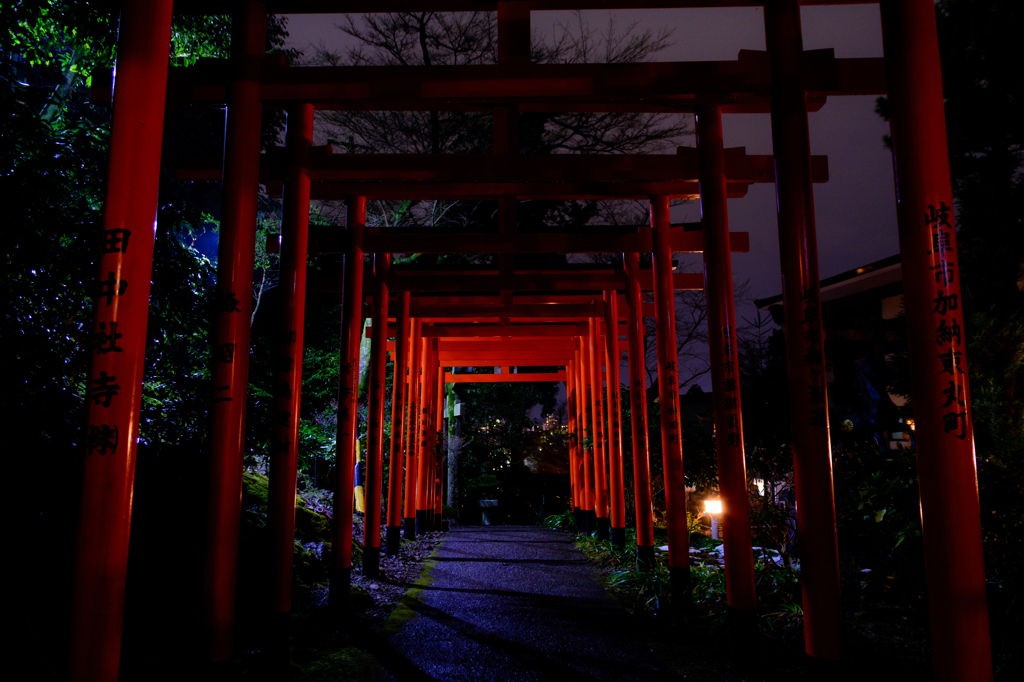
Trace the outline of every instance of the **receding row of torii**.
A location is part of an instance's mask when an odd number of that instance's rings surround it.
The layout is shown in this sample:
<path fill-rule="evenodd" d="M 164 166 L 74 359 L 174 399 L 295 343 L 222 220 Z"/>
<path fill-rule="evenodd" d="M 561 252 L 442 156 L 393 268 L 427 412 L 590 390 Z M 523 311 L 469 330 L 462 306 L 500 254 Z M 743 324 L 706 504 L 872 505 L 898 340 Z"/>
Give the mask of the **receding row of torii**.
<path fill-rule="evenodd" d="M 313 250 L 345 253 L 344 279 L 311 282 L 311 288 L 343 290 L 335 528 L 331 602 L 343 605 L 348 589 L 360 339 L 364 316 L 372 317 L 366 519 L 380 518 L 386 340 L 395 337 L 399 392 L 393 422 L 404 435 L 392 442 L 385 550 L 394 549 L 401 526 L 429 525 L 438 508 L 434 450 L 446 366 L 563 366 L 570 406 L 573 502 L 582 523 L 622 543 L 624 526 L 618 348 L 621 335 L 627 341 L 640 559 L 651 561 L 653 543 L 640 343 L 642 316 L 656 318 L 659 397 L 673 591 L 686 591 L 689 558 L 675 363 L 674 289 L 706 290 L 719 475 L 726 524 L 725 565 L 729 610 L 743 623 L 756 609 L 748 514 L 730 250 L 745 250 L 745 235 L 728 232 L 727 197 L 741 196 L 750 182 L 775 182 L 777 195 L 806 650 L 820 660 L 844 656 L 812 183 L 828 178 L 825 161 L 810 157 L 807 115 L 830 95 L 888 94 L 895 160 L 905 304 L 907 312 L 935 678 L 991 680 L 992 672 L 966 361 L 959 342 L 936 334 L 962 316 L 934 10 L 932 0 L 886 0 L 882 5 L 885 59 L 837 59 L 828 51 L 803 52 L 798 0 L 591 0 L 320 2 L 238 0 L 227 8 L 177 2 L 179 12 L 233 11 L 232 59 L 167 73 L 172 0 L 124 4 L 120 27 L 93 355 L 86 395 L 89 453 L 85 463 L 72 613 L 70 676 L 77 680 L 117 679 L 164 111 L 167 102 L 228 107 L 223 164 L 195 158 L 178 169 L 180 177 L 223 178 L 223 193 L 212 360 L 211 435 L 204 619 L 206 654 L 214 663 L 232 656 L 257 194 L 261 183 L 283 196 L 282 306 L 276 371 L 270 501 L 273 581 L 270 610 L 280 621 L 289 613 L 306 257 Z M 733 62 L 543 65 L 529 61 L 530 10 L 764 4 L 768 53 L 744 52 Z M 310 11 L 485 10 L 498 11 L 498 64 L 477 66 L 290 68 L 265 54 L 266 14 Z M 495 120 L 495 154 L 475 157 L 343 155 L 312 147 L 313 111 L 317 109 L 492 110 Z M 666 157 L 518 156 L 518 111 L 689 111 L 697 114 L 697 150 Z M 501 217 L 499 234 L 447 235 L 379 232 L 364 228 L 366 199 L 497 199 Z M 649 199 L 652 225 L 587 233 L 525 233 L 515 222 L 517 200 L 560 198 Z M 721 112 L 771 113 L 774 157 L 752 157 L 722 148 Z M 460 272 L 390 268 L 390 252 L 498 253 L 498 268 Z M 515 268 L 516 253 L 623 253 L 623 267 L 532 271 Z M 308 230 L 309 201 L 347 199 L 347 230 L 330 235 Z M 265 107 L 288 110 L 286 148 L 260 156 L 260 116 Z M 701 199 L 700 232 L 670 226 L 669 200 Z M 672 273 L 672 251 L 703 252 L 704 277 Z M 379 566 L 380 526 L 367 522 L 364 540 L 365 572 Z M 640 252 L 653 254 L 653 269 L 639 269 Z M 373 273 L 363 273 L 364 253 L 373 253 Z M 654 305 L 642 303 L 642 290 L 654 291 Z"/>

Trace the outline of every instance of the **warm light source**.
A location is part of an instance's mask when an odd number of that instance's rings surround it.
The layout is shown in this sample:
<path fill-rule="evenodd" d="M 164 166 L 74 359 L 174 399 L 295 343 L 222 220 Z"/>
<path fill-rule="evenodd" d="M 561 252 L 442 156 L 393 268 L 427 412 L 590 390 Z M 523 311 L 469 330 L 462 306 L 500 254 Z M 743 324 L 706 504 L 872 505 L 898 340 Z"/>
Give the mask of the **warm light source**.
<path fill-rule="evenodd" d="M 764 494 L 765 483 L 763 479 L 755 478 L 753 482 L 757 489 L 760 496 L 763 496 Z"/>
<path fill-rule="evenodd" d="M 719 531 L 717 515 L 722 514 L 722 503 L 720 499 L 716 499 L 714 500 L 705 500 L 705 513 L 711 516 L 712 526 L 712 539 L 719 540 Z"/>
<path fill-rule="evenodd" d="M 907 418 L 906 421 L 906 425 L 912 433 L 915 429 L 915 420 L 912 418 Z"/>

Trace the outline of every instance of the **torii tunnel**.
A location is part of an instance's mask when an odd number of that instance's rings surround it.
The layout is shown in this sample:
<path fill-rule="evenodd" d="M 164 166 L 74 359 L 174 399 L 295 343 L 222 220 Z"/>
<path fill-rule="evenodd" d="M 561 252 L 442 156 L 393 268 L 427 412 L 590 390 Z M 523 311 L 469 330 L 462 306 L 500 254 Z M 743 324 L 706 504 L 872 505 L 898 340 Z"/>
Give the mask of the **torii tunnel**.
<path fill-rule="evenodd" d="M 561 368 L 550 374 L 476 375 L 476 381 L 564 381 L 568 395 L 572 500 L 580 524 L 621 545 L 625 536 L 622 429 L 632 428 L 639 561 L 653 560 L 652 511 L 642 361 L 642 317 L 655 318 L 672 589 L 685 592 L 689 579 L 683 449 L 680 436 L 673 291 L 685 289 L 706 291 L 719 476 L 726 522 L 725 567 L 729 608 L 740 622 L 757 608 L 751 547 L 730 253 L 747 249 L 746 233 L 729 231 L 726 198 L 743 196 L 749 183 L 776 183 L 806 649 L 815 659 L 841 660 L 844 649 L 812 183 L 827 181 L 827 159 L 810 156 L 808 116 L 832 96 L 888 95 L 896 171 L 898 220 L 910 352 L 934 670 L 940 680 L 991 680 L 992 670 L 966 356 L 962 348 L 937 341 L 936 330 L 963 315 L 933 0 L 882 1 L 884 59 L 839 59 L 829 50 L 802 50 L 800 4 L 851 4 L 836 0 L 409 0 L 182 2 L 152 0 L 123 3 L 112 100 L 113 122 L 94 335 L 109 336 L 122 352 L 94 355 L 88 376 L 87 427 L 120 433 L 115 453 L 86 457 L 74 583 L 69 677 L 75 680 L 117 680 L 164 114 L 168 102 L 227 106 L 224 158 L 195 160 L 177 170 L 181 178 L 223 178 L 210 408 L 212 432 L 204 612 L 206 657 L 213 663 L 232 656 L 257 197 L 261 182 L 284 199 L 281 285 L 287 289 L 280 325 L 278 391 L 270 493 L 272 610 L 287 617 L 290 600 L 307 253 L 332 251 L 344 254 L 344 272 L 308 286 L 343 291 L 334 548 L 329 600 L 342 605 L 349 590 L 352 499 L 360 338 L 363 318 L 372 317 L 366 518 L 387 517 L 385 538 L 377 524 L 366 523 L 363 571 L 375 575 L 381 549 L 393 553 L 400 538 L 439 523 L 441 502 L 434 448 L 443 382 L 467 380 L 448 369 L 467 366 L 548 366 Z M 740 6 L 763 5 L 768 52 L 743 51 L 734 62 L 537 65 L 530 61 L 530 10 Z M 267 13 L 497 10 L 498 61 L 496 65 L 292 68 L 263 52 Z M 317 109 L 494 111 L 494 152 L 475 156 L 340 154 L 312 146 L 312 116 Z M 517 113 L 534 111 L 695 112 L 698 147 L 670 155 L 519 155 Z M 405 234 L 364 228 L 366 200 L 375 199 L 498 199 L 501 230 L 487 234 Z M 517 224 L 517 201 L 536 199 L 641 199 L 650 202 L 650 224 L 566 233 L 522 232 Z M 234 13 L 231 60 L 168 70 L 168 43 L 173 12 Z M 771 113 L 774 158 L 723 146 L 721 113 Z M 490 270 L 411 270 L 390 266 L 390 253 L 498 253 L 498 267 Z M 516 268 L 517 253 L 621 253 L 622 266 L 542 270 Z M 309 201 L 346 200 L 347 229 L 330 234 L 308 229 Z M 260 155 L 260 116 L 268 108 L 288 111 L 286 147 Z M 702 221 L 686 227 L 669 224 L 669 200 L 700 199 Z M 392 465 L 388 498 L 382 501 L 383 420 L 392 419 Z M 673 252 L 703 252 L 704 275 L 672 273 Z M 397 375 L 392 415 L 384 414 L 385 354 L 393 348 Z M 629 385 L 631 424 L 619 423 L 621 383 Z M 640 269 L 640 253 L 653 253 L 653 269 Z M 583 433 L 593 428 L 595 447 L 584 450 Z M 619 376 L 623 352 L 628 358 L 628 375 Z"/>

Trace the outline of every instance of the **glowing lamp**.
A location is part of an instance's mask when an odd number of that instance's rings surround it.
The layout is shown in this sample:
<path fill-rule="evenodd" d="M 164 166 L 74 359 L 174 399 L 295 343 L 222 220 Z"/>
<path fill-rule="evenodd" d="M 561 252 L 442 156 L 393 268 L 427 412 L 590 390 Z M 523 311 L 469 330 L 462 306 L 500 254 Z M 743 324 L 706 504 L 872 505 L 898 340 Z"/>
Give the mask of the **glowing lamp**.
<path fill-rule="evenodd" d="M 719 531 L 717 515 L 722 514 L 722 503 L 720 499 L 714 500 L 705 500 L 705 513 L 711 516 L 712 528 L 712 539 L 719 540 Z"/>

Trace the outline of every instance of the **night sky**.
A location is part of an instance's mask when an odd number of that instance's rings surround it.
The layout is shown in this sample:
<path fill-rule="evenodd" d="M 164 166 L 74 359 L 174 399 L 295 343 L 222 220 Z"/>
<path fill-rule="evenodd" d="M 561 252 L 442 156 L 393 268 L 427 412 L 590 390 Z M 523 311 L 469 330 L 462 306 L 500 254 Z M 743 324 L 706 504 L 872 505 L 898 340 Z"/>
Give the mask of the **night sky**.
<path fill-rule="evenodd" d="M 814 186 L 820 272 L 822 279 L 899 252 L 891 155 L 881 144 L 889 126 L 873 113 L 874 97 L 832 97 L 820 111 L 809 115 L 812 153 L 829 156 L 830 181 Z M 765 50 L 763 11 L 759 8 L 624 10 L 613 13 L 619 29 L 637 20 L 639 29 L 674 27 L 673 46 L 658 55 L 658 61 L 732 60 L 741 49 Z M 752 185 L 746 197 L 729 201 L 730 230 L 750 232 L 751 251 L 733 255 L 734 282 L 749 281 L 754 299 L 781 293 L 774 185 Z M 881 57 L 883 53 L 878 5 L 802 7 L 804 49 L 834 48 L 836 57 Z M 723 116 L 726 147 L 744 146 L 750 154 L 772 154 L 770 118 L 767 114 L 736 114 Z M 348 38 L 335 27 L 342 17 L 327 15 L 293 15 L 289 19 L 290 46 L 302 49 L 321 41 L 330 49 L 343 50 Z M 553 24 L 573 24 L 576 18 L 569 12 L 532 12 L 533 33 L 551 35 Z M 692 202 L 673 209 L 673 222 L 700 220 L 699 204 Z M 600 31 L 608 25 L 609 11 L 587 11 L 583 18 Z M 682 257 L 682 271 L 697 272 L 703 270 L 698 256 Z M 756 313 L 752 304 L 737 307 L 737 316 L 750 318 Z M 692 136 L 682 144 L 694 144 Z"/>

